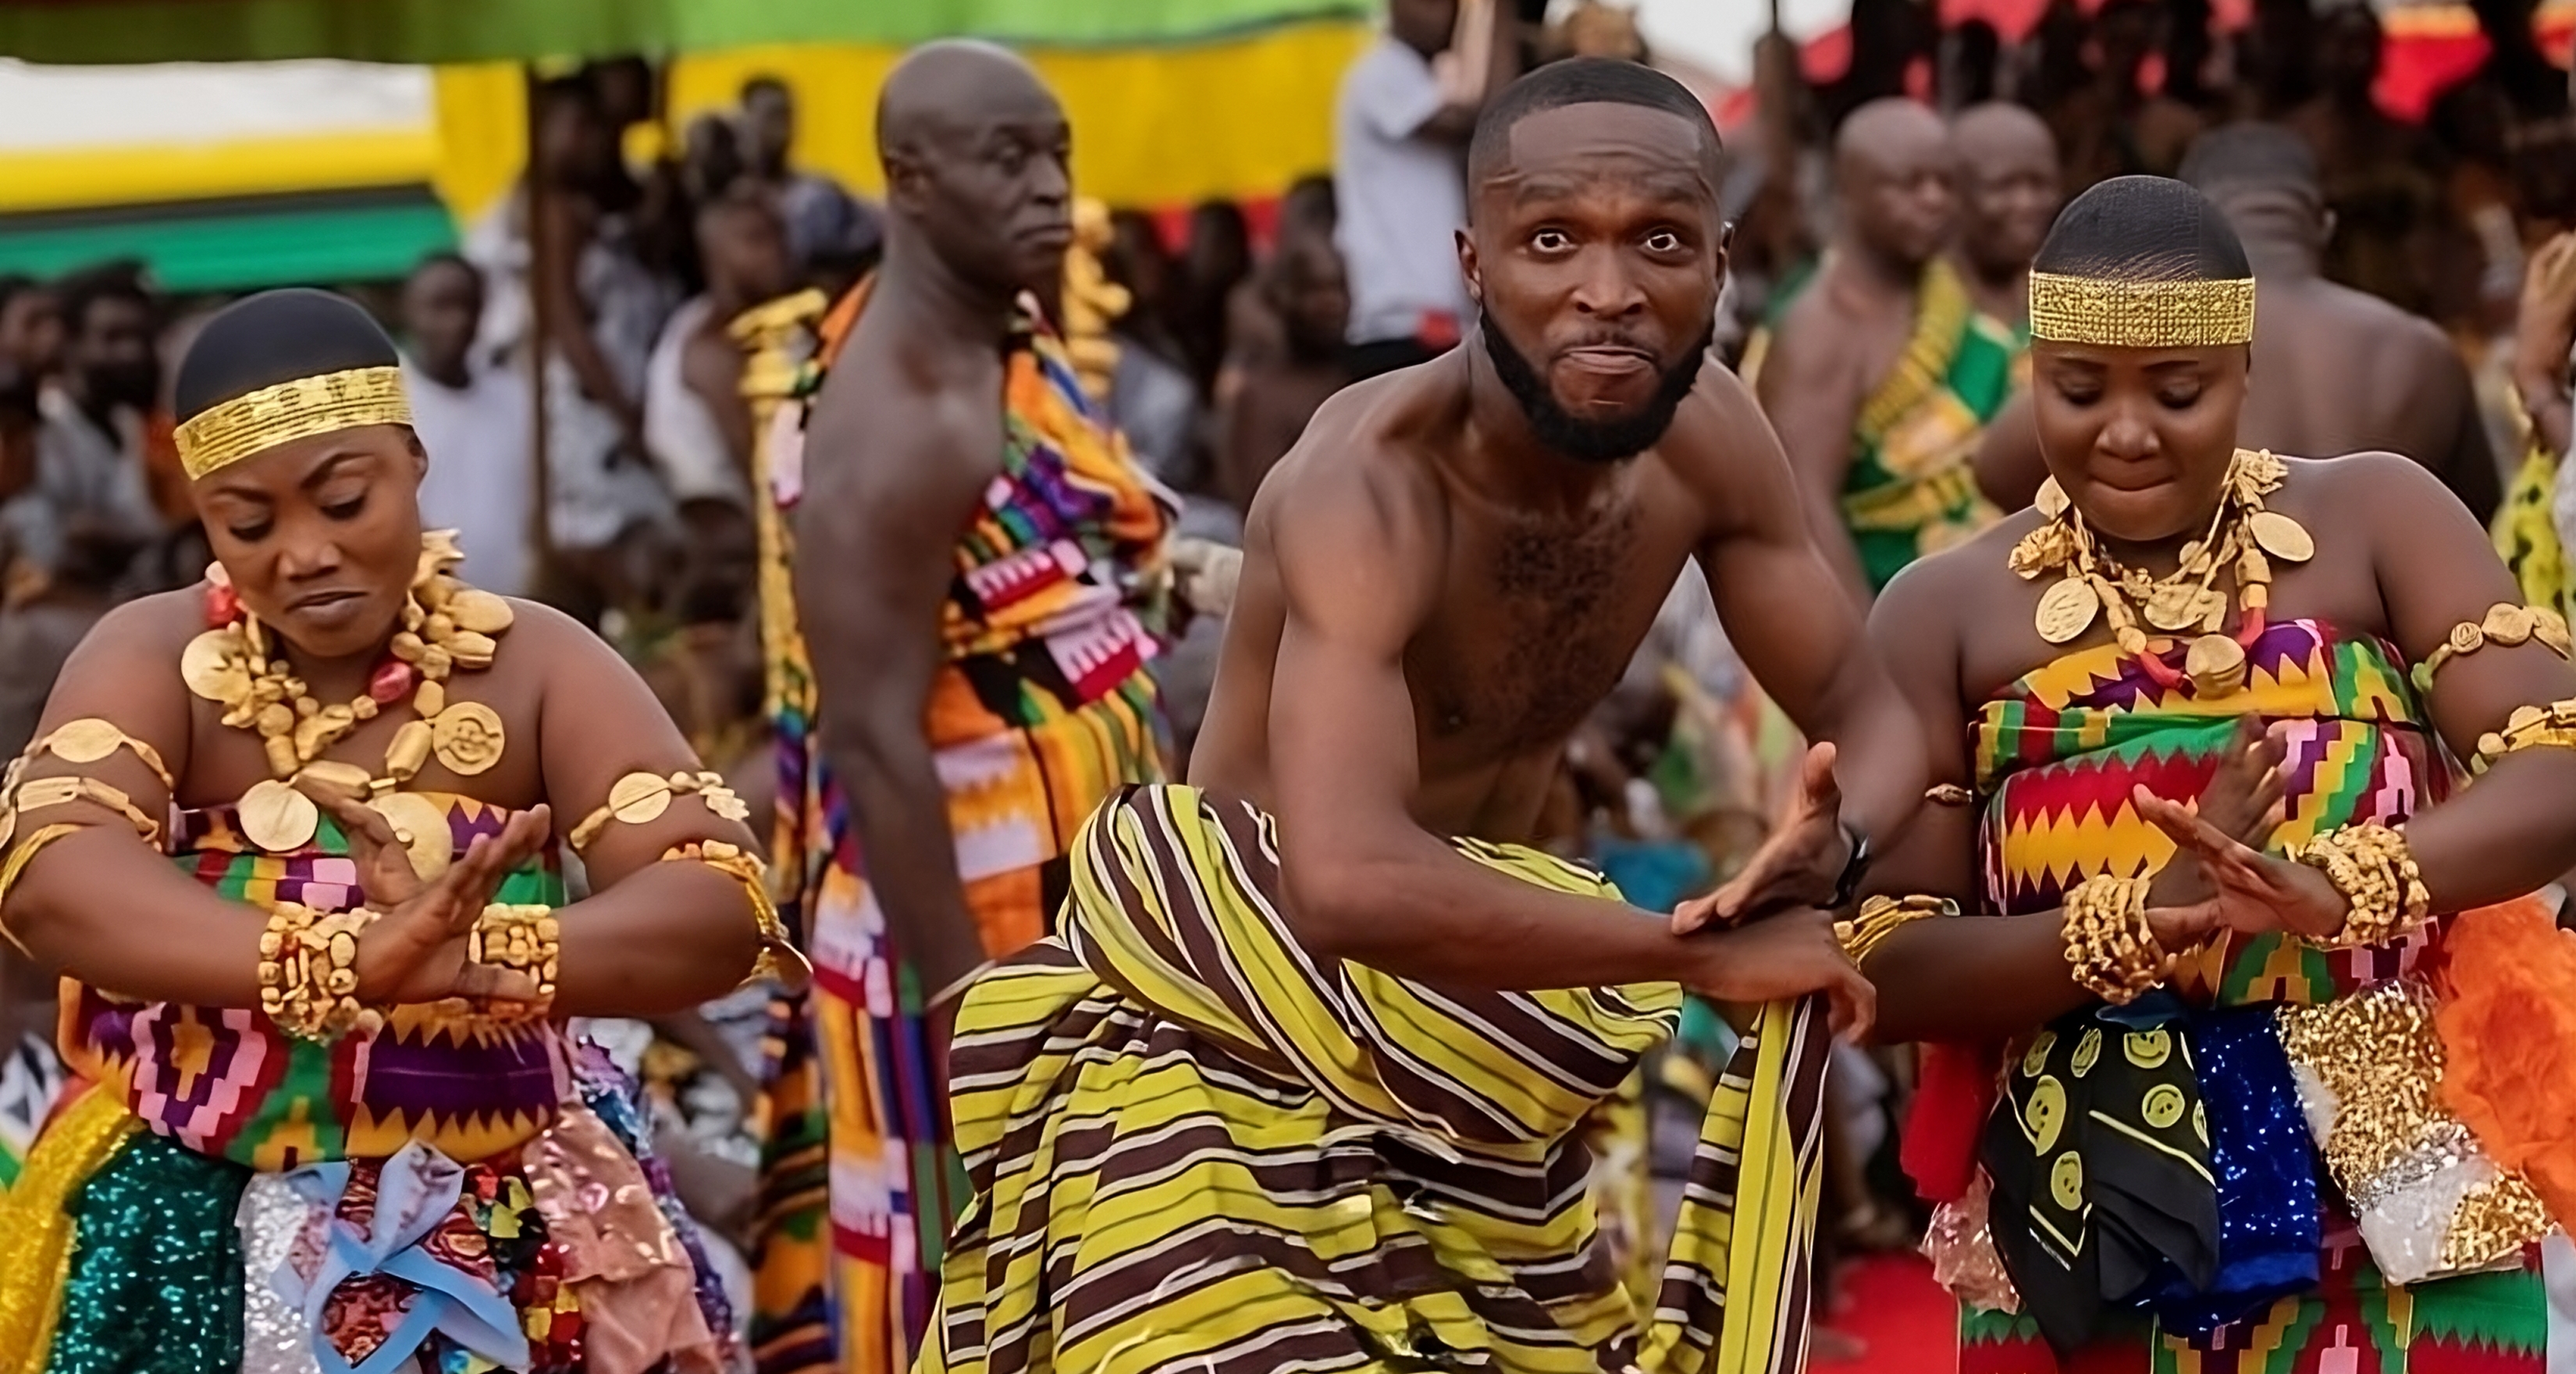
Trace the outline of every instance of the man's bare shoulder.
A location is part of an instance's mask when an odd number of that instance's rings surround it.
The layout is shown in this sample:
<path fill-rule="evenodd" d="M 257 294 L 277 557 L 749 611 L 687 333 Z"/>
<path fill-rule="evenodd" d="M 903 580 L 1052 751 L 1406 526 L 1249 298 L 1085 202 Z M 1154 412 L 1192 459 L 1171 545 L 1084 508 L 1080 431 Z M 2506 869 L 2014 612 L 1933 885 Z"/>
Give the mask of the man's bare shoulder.
<path fill-rule="evenodd" d="M 1246 521 L 1247 556 L 1284 563 L 1310 560 L 1357 561 L 1377 570 L 1437 569 L 1436 541 L 1447 524 L 1447 499 L 1431 452 L 1448 406 L 1463 403 L 1463 380 L 1451 382 L 1438 362 L 1355 384 L 1333 395 L 1317 410 L 1298 441 L 1265 478 Z"/>
<path fill-rule="evenodd" d="M 1712 357 L 1703 362 L 1697 381 L 1676 410 L 1672 424 L 1653 450 L 1658 458 L 1721 524 L 1724 512 L 1754 510 L 1765 504 L 1764 497 L 1788 498 L 1792 492 L 1787 459 L 1774 426 L 1750 386 L 1737 373 Z"/>

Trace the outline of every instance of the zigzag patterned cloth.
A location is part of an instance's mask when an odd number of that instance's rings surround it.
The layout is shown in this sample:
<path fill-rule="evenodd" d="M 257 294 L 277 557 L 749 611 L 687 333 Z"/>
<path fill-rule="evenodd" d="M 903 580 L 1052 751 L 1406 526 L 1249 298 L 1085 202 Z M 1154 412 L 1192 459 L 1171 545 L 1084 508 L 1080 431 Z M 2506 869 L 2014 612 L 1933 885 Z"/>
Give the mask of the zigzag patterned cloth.
<path fill-rule="evenodd" d="M 1972 727 L 1978 789 L 1985 802 L 1980 843 L 1987 908 L 2016 914 L 2057 907 L 2065 890 L 2093 874 L 2150 875 L 2172 858 L 2172 843 L 2135 814 L 2129 792 L 2138 782 L 2167 797 L 2196 797 L 2207 785 L 2240 717 L 2288 723 L 2287 822 L 2272 839 L 2276 849 L 2333 828 L 2372 819 L 2395 824 L 2447 794 L 2452 773 L 2392 645 L 2308 620 L 2271 625 L 2249 650 L 2249 686 L 2228 697 L 2203 702 L 2184 687 L 2165 689 L 2113 646 L 2074 651 L 2015 681 L 1985 705 Z M 2396 1289 L 2384 1284 L 2339 1207 L 2327 1207 L 2318 1287 L 2197 1339 L 2136 1323 L 2060 1357 L 2045 1344 L 2031 1316 L 1963 1310 L 1961 1374 L 2260 1374 L 2445 1372 L 2540 1374 L 2550 1325 L 2535 1250 L 2521 1269 Z M 2440 947 L 2439 921 L 2387 947 L 2325 951 L 2278 933 L 2213 941 L 2171 984 L 2197 1007 L 2321 1003 L 2409 971 Z M 1981 1123 L 1982 1116 L 1918 1106 L 1916 1122 Z"/>
<path fill-rule="evenodd" d="M 1653 1312 L 1632 1304 L 1598 1228 L 1582 1122 L 1673 1029 L 1681 994 L 1670 983 L 1511 994 L 1434 987 L 1305 954 L 1280 916 L 1278 851 L 1271 821 L 1249 806 L 1183 787 L 1143 787 L 1113 798 L 1082 832 L 1062 932 L 989 973 L 966 995 L 951 1060 L 956 1135 L 976 1190 L 944 1259 L 940 1308 L 918 1371 L 1124 1374 L 1478 1368 L 1690 1374 L 1784 1374 L 1804 1367 L 1827 1038 L 1814 1001 L 1767 1006 L 1713 1099 Z M 1616 899 L 1598 874 L 1531 850 L 1460 841 L 1468 859 L 1559 892 Z"/>

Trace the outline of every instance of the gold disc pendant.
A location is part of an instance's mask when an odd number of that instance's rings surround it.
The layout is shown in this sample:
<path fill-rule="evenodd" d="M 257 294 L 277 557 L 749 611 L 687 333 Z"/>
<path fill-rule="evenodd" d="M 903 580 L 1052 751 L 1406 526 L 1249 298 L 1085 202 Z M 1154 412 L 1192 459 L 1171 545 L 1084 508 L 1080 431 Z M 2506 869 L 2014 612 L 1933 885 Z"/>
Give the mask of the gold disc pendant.
<path fill-rule="evenodd" d="M 2070 575 L 2054 584 L 2040 597 L 2035 614 L 2035 626 L 2043 640 L 2052 645 L 2063 645 L 2082 635 L 2094 621 L 2100 610 L 2100 597 L 2084 578 Z"/>
<path fill-rule="evenodd" d="M 292 852 L 310 843 L 318 830 L 319 811 L 312 799 L 286 782 L 273 779 L 258 782 L 244 793 L 237 806 L 242 833 L 257 847 L 271 853 Z"/>
<path fill-rule="evenodd" d="M 424 881 L 433 880 L 448 870 L 456 850 L 446 814 L 437 804 L 418 794 L 395 791 L 374 798 L 366 804 L 386 817 L 400 843 L 408 850 L 414 872 Z"/>
<path fill-rule="evenodd" d="M 2185 671 L 2193 685 L 2196 696 L 2205 699 L 2222 698 L 2233 694 L 2244 686 L 2247 676 L 2247 662 L 2244 650 L 2233 637 L 2223 634 L 2206 634 L 2195 639 L 2186 654 Z"/>
<path fill-rule="evenodd" d="M 2253 513 L 2248 521 L 2253 539 L 2263 551 L 2284 562 L 2301 563 L 2310 559 L 2315 551 L 2312 537 L 2298 521 L 2279 512 L 2264 510 Z"/>
<path fill-rule="evenodd" d="M 2169 632 L 2178 632 L 2198 622 L 2199 616 L 2196 603 L 2199 589 L 2189 584 L 2166 583 L 2155 586 L 2146 597 L 2143 611 L 2144 617 L 2152 627 Z"/>
<path fill-rule="evenodd" d="M 431 723 L 433 748 L 440 763 L 463 777 L 479 774 L 496 765 L 507 747 L 502 719 L 490 707 L 478 702 L 451 702 Z"/>

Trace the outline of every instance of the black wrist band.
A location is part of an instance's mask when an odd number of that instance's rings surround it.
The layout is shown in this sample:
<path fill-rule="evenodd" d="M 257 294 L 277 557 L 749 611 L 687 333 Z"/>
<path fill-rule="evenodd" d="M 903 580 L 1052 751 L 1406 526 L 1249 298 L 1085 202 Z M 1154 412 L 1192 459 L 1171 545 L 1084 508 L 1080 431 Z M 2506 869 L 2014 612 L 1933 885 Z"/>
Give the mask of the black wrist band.
<path fill-rule="evenodd" d="M 1849 847 L 1849 855 L 1838 877 L 1828 910 L 1841 910 L 1851 905 L 1856 899 L 1871 858 L 1870 844 L 1867 834 L 1846 820 L 1837 823 Z"/>

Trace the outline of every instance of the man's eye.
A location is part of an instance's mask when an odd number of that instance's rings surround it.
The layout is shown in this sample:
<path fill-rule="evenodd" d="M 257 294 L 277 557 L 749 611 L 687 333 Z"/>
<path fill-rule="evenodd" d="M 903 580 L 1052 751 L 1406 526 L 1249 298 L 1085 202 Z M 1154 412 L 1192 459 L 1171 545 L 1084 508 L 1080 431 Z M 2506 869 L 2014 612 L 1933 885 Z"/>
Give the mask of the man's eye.
<path fill-rule="evenodd" d="M 1656 232 L 1648 236 L 1644 244 L 1650 252 L 1667 253 L 1678 251 L 1682 245 L 1678 235 L 1668 230 Z"/>
<path fill-rule="evenodd" d="M 1532 237 L 1531 245 L 1540 252 L 1552 253 L 1564 251 L 1572 246 L 1572 239 L 1562 231 L 1553 229 L 1544 229 L 1536 232 Z"/>

